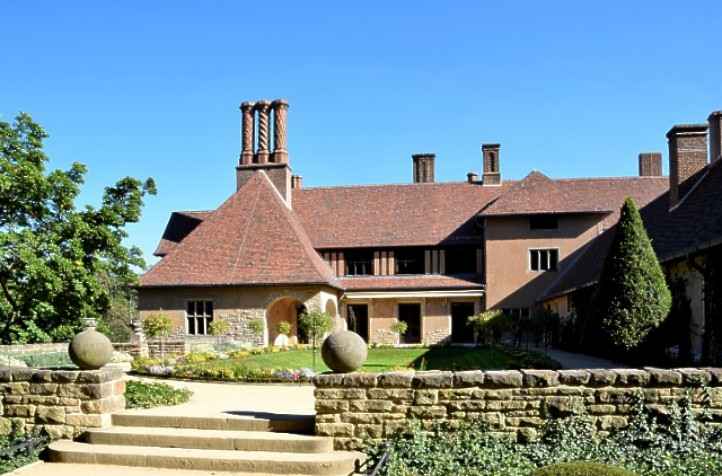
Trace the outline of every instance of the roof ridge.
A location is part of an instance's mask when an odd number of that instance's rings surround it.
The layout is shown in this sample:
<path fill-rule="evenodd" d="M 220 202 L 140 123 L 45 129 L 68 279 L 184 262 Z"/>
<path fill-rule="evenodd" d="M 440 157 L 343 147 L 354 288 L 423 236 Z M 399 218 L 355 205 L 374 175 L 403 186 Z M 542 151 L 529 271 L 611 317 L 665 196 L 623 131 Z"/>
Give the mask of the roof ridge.
<path fill-rule="evenodd" d="M 363 188 L 390 187 L 438 186 L 449 185 L 457 185 L 484 186 L 479 183 L 470 183 L 467 181 L 449 181 L 447 182 L 436 182 L 414 183 L 398 183 L 376 184 L 363 184 L 341 185 L 314 186 L 308 187 L 305 186 L 297 191 L 312 190 L 346 189 Z M 505 183 L 515 183 L 519 180 L 505 180 Z"/>

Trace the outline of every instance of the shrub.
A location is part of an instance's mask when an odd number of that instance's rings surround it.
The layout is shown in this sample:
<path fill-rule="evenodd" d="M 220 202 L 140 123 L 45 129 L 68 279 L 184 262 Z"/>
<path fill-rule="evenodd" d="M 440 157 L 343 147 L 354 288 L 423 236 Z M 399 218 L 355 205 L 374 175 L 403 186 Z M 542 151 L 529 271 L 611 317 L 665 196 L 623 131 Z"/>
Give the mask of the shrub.
<path fill-rule="evenodd" d="M 568 463 L 560 463 L 538 469 L 532 473 L 532 476 L 636 476 L 635 474 L 623 468 L 590 462 L 570 462 Z"/>
<path fill-rule="evenodd" d="M 400 336 L 402 336 L 406 333 L 408 329 L 408 325 L 406 322 L 398 320 L 399 321 L 397 321 L 391 325 L 390 330 Z"/>
<path fill-rule="evenodd" d="M 150 408 L 154 407 L 176 405 L 184 403 L 190 399 L 192 392 L 187 389 L 178 389 L 164 383 L 150 383 L 132 380 L 129 380 L 126 384 L 126 391 L 125 395 L 126 401 L 126 407 L 130 409 L 135 408 Z"/>
<path fill-rule="evenodd" d="M 637 347 L 652 329 L 656 328 L 666 319 L 671 307 L 671 294 L 666 282 L 663 272 L 645 229 L 638 210 L 632 198 L 627 198 L 624 203 L 611 247 L 605 261 L 599 284 L 597 300 L 598 320 L 613 344 L 628 350 Z"/>
<path fill-rule="evenodd" d="M 254 336 L 258 337 L 262 336 L 265 329 L 264 319 L 252 319 L 248 324 L 248 329 L 252 332 Z"/>
<path fill-rule="evenodd" d="M 143 320 L 143 328 L 145 335 L 151 338 L 160 337 L 167 337 L 172 330 L 172 323 L 169 317 L 164 314 L 159 313 L 150 315 Z"/>
<path fill-rule="evenodd" d="M 476 335 L 478 340 L 484 343 L 498 342 L 501 338 L 503 333 L 511 326 L 508 318 L 502 310 L 498 309 L 494 309 L 481 312 L 477 314 L 468 317 L 467 323 L 473 330 Z"/>
<path fill-rule="evenodd" d="M 0 474 L 4 474 L 37 461 L 40 454 L 47 445 L 49 440 L 45 432 L 36 430 L 31 433 L 23 433 L 16 425 L 11 430 L 10 434 L 4 436 L 0 436 Z"/>
<path fill-rule="evenodd" d="M 281 321 L 278 325 L 278 332 L 283 335 L 290 336 L 292 329 L 291 323 L 287 321 Z"/>
<path fill-rule="evenodd" d="M 219 319 L 214 319 L 210 324 L 209 331 L 212 336 L 222 336 L 226 334 L 230 331 L 230 325 L 227 320 Z"/>

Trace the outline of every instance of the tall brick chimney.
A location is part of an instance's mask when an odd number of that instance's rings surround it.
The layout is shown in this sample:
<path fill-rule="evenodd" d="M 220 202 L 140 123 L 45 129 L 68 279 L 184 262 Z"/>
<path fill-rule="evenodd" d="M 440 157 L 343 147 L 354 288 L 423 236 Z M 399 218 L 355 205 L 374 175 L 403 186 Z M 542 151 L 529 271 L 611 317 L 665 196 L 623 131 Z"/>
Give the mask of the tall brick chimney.
<path fill-rule="evenodd" d="M 413 183 L 433 183 L 435 180 L 434 161 L 435 163 L 435 154 L 431 153 L 420 153 L 412 155 L 413 165 Z"/>
<path fill-rule="evenodd" d="M 716 111 L 711 113 L 708 119 L 709 127 L 710 155 L 710 162 L 719 160 L 722 153 L 722 111 Z"/>
<path fill-rule="evenodd" d="M 482 144 L 483 168 L 483 186 L 496 185 L 501 185 L 500 161 L 499 158 L 500 144 Z"/>
<path fill-rule="evenodd" d="M 707 165 L 707 124 L 683 124 L 674 126 L 667 134 L 669 153 L 670 171 L 669 175 L 670 185 L 670 207 L 674 207 L 682 197 L 680 190 L 681 186 L 687 179 Z"/>
<path fill-rule="evenodd" d="M 243 186 L 257 170 L 264 170 L 290 208 L 292 183 L 287 146 L 287 121 L 288 101 L 278 99 L 273 101 L 263 100 L 252 102 L 243 102 L 240 107 L 242 114 L 242 145 L 239 163 L 236 168 L 237 189 Z M 271 134 L 274 138 L 271 149 Z"/>
<path fill-rule="evenodd" d="M 659 152 L 647 152 L 639 154 L 639 177 L 657 177 L 662 176 L 662 154 Z"/>

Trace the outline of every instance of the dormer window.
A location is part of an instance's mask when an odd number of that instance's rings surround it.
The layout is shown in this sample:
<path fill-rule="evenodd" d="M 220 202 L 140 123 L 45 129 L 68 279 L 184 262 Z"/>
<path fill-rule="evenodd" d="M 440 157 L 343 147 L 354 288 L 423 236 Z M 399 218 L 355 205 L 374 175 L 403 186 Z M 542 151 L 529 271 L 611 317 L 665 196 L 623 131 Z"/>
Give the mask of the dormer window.
<path fill-rule="evenodd" d="M 558 219 L 557 215 L 549 214 L 543 214 L 539 215 L 533 215 L 529 216 L 529 225 L 531 230 L 541 230 L 558 229 Z"/>

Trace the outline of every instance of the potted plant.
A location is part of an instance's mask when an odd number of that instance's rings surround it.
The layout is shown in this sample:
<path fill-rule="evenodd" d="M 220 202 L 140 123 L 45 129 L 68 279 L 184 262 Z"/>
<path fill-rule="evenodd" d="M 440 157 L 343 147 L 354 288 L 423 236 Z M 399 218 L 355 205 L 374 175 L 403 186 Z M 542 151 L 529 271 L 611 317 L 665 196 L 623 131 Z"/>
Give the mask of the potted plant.
<path fill-rule="evenodd" d="M 289 339 L 291 335 L 292 330 L 292 326 L 290 322 L 284 320 L 279 323 L 277 327 L 278 335 L 274 341 L 273 345 L 285 348 L 289 345 Z"/>
<path fill-rule="evenodd" d="M 407 332 L 408 328 L 408 324 L 404 321 L 399 320 L 392 324 L 390 330 L 397 335 L 397 343 L 401 344 L 401 339 L 403 335 Z"/>

